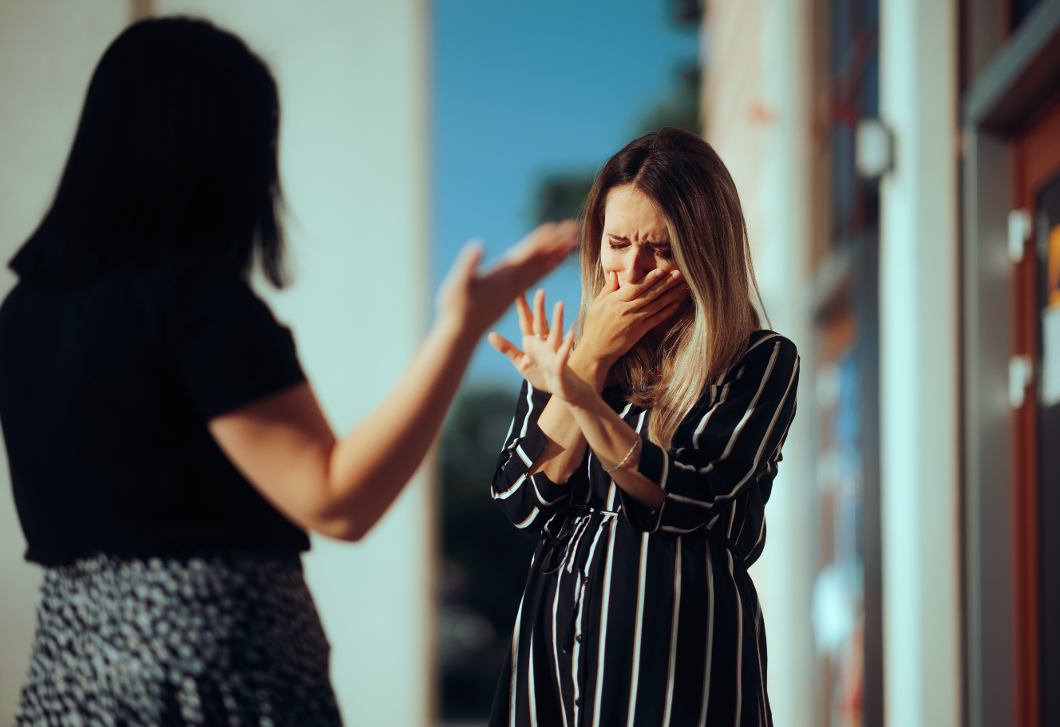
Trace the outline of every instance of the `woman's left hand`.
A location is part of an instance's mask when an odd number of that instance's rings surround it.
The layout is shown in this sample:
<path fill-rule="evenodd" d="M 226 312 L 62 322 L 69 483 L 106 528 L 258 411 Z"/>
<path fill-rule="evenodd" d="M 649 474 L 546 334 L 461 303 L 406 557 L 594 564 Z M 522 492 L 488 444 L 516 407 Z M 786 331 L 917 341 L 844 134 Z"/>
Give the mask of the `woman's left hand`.
<path fill-rule="evenodd" d="M 539 289 L 535 295 L 534 312 L 531 311 L 524 295 L 520 294 L 516 301 L 523 346 L 522 350 L 495 332 L 489 333 L 489 341 L 499 351 L 507 355 L 521 375 L 536 389 L 549 392 L 569 404 L 597 395 L 595 389 L 575 374 L 568 364 L 574 336 L 573 329 L 563 336 L 563 302 L 556 302 L 551 327 L 545 315 L 545 292 Z"/>

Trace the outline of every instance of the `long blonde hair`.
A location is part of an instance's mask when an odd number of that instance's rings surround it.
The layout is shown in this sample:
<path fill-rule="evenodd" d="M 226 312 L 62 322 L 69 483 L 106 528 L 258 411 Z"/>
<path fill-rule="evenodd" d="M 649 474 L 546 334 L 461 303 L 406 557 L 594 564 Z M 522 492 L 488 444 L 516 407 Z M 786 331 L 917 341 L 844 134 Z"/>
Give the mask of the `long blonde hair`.
<path fill-rule="evenodd" d="M 629 184 L 652 200 L 666 220 L 674 259 L 691 291 L 690 303 L 682 306 L 657 346 L 643 338 L 612 367 L 608 382 L 622 386 L 633 404 L 651 407 L 646 433 L 650 440 L 668 451 L 680 423 L 713 381 L 723 374 L 744 354 L 750 333 L 761 327 L 761 299 L 754 277 L 746 226 L 734 181 L 713 148 L 698 136 L 677 128 L 664 128 L 634 140 L 605 163 L 586 201 L 580 251 L 582 294 L 578 323 L 579 332 L 591 305 L 605 283 L 600 260 L 605 208 L 610 190 Z"/>

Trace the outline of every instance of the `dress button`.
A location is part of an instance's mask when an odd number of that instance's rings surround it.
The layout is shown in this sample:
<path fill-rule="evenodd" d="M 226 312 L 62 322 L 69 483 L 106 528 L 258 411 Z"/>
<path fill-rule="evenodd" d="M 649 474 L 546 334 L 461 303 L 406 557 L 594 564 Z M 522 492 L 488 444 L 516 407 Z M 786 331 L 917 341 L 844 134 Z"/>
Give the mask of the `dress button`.
<path fill-rule="evenodd" d="M 577 634 L 576 637 L 576 641 L 577 643 L 581 643 L 582 639 L 582 635 L 581 634 Z"/>
<path fill-rule="evenodd" d="M 576 706 L 576 707 L 580 705 L 580 700 L 579 698 L 575 698 L 574 702 L 574 706 Z"/>

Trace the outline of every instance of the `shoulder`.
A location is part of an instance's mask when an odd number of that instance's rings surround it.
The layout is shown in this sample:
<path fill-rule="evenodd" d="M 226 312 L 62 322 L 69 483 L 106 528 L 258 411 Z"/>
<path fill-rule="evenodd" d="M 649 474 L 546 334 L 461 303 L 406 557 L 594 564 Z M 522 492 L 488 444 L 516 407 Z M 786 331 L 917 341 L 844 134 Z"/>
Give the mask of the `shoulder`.
<path fill-rule="evenodd" d="M 791 340 L 773 331 L 767 330 L 759 330 L 750 334 L 745 352 L 731 367 L 714 382 L 707 394 L 711 400 L 718 391 L 725 388 L 736 389 L 747 387 L 759 388 L 767 381 L 790 381 L 797 378 L 799 366 L 799 357 L 797 348 Z"/>
<path fill-rule="evenodd" d="M 740 367 L 756 366 L 764 362 L 772 361 L 786 368 L 796 367 L 799 358 L 797 348 L 793 342 L 782 335 L 773 331 L 763 329 L 753 332 L 749 337 L 746 351 L 736 364 L 730 368 L 729 373 L 737 372 Z"/>

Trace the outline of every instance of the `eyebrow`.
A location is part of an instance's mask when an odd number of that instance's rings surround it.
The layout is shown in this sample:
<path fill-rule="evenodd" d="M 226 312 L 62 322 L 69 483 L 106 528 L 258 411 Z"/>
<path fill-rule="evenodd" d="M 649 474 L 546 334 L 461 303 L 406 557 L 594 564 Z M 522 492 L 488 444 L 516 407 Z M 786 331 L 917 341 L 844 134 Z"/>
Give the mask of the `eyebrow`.
<path fill-rule="evenodd" d="M 642 244 L 649 246 L 656 247 L 670 247 L 672 246 L 670 241 L 646 241 Z M 626 242 L 630 242 L 628 237 L 611 233 L 605 233 L 610 238 L 617 241 Z"/>

